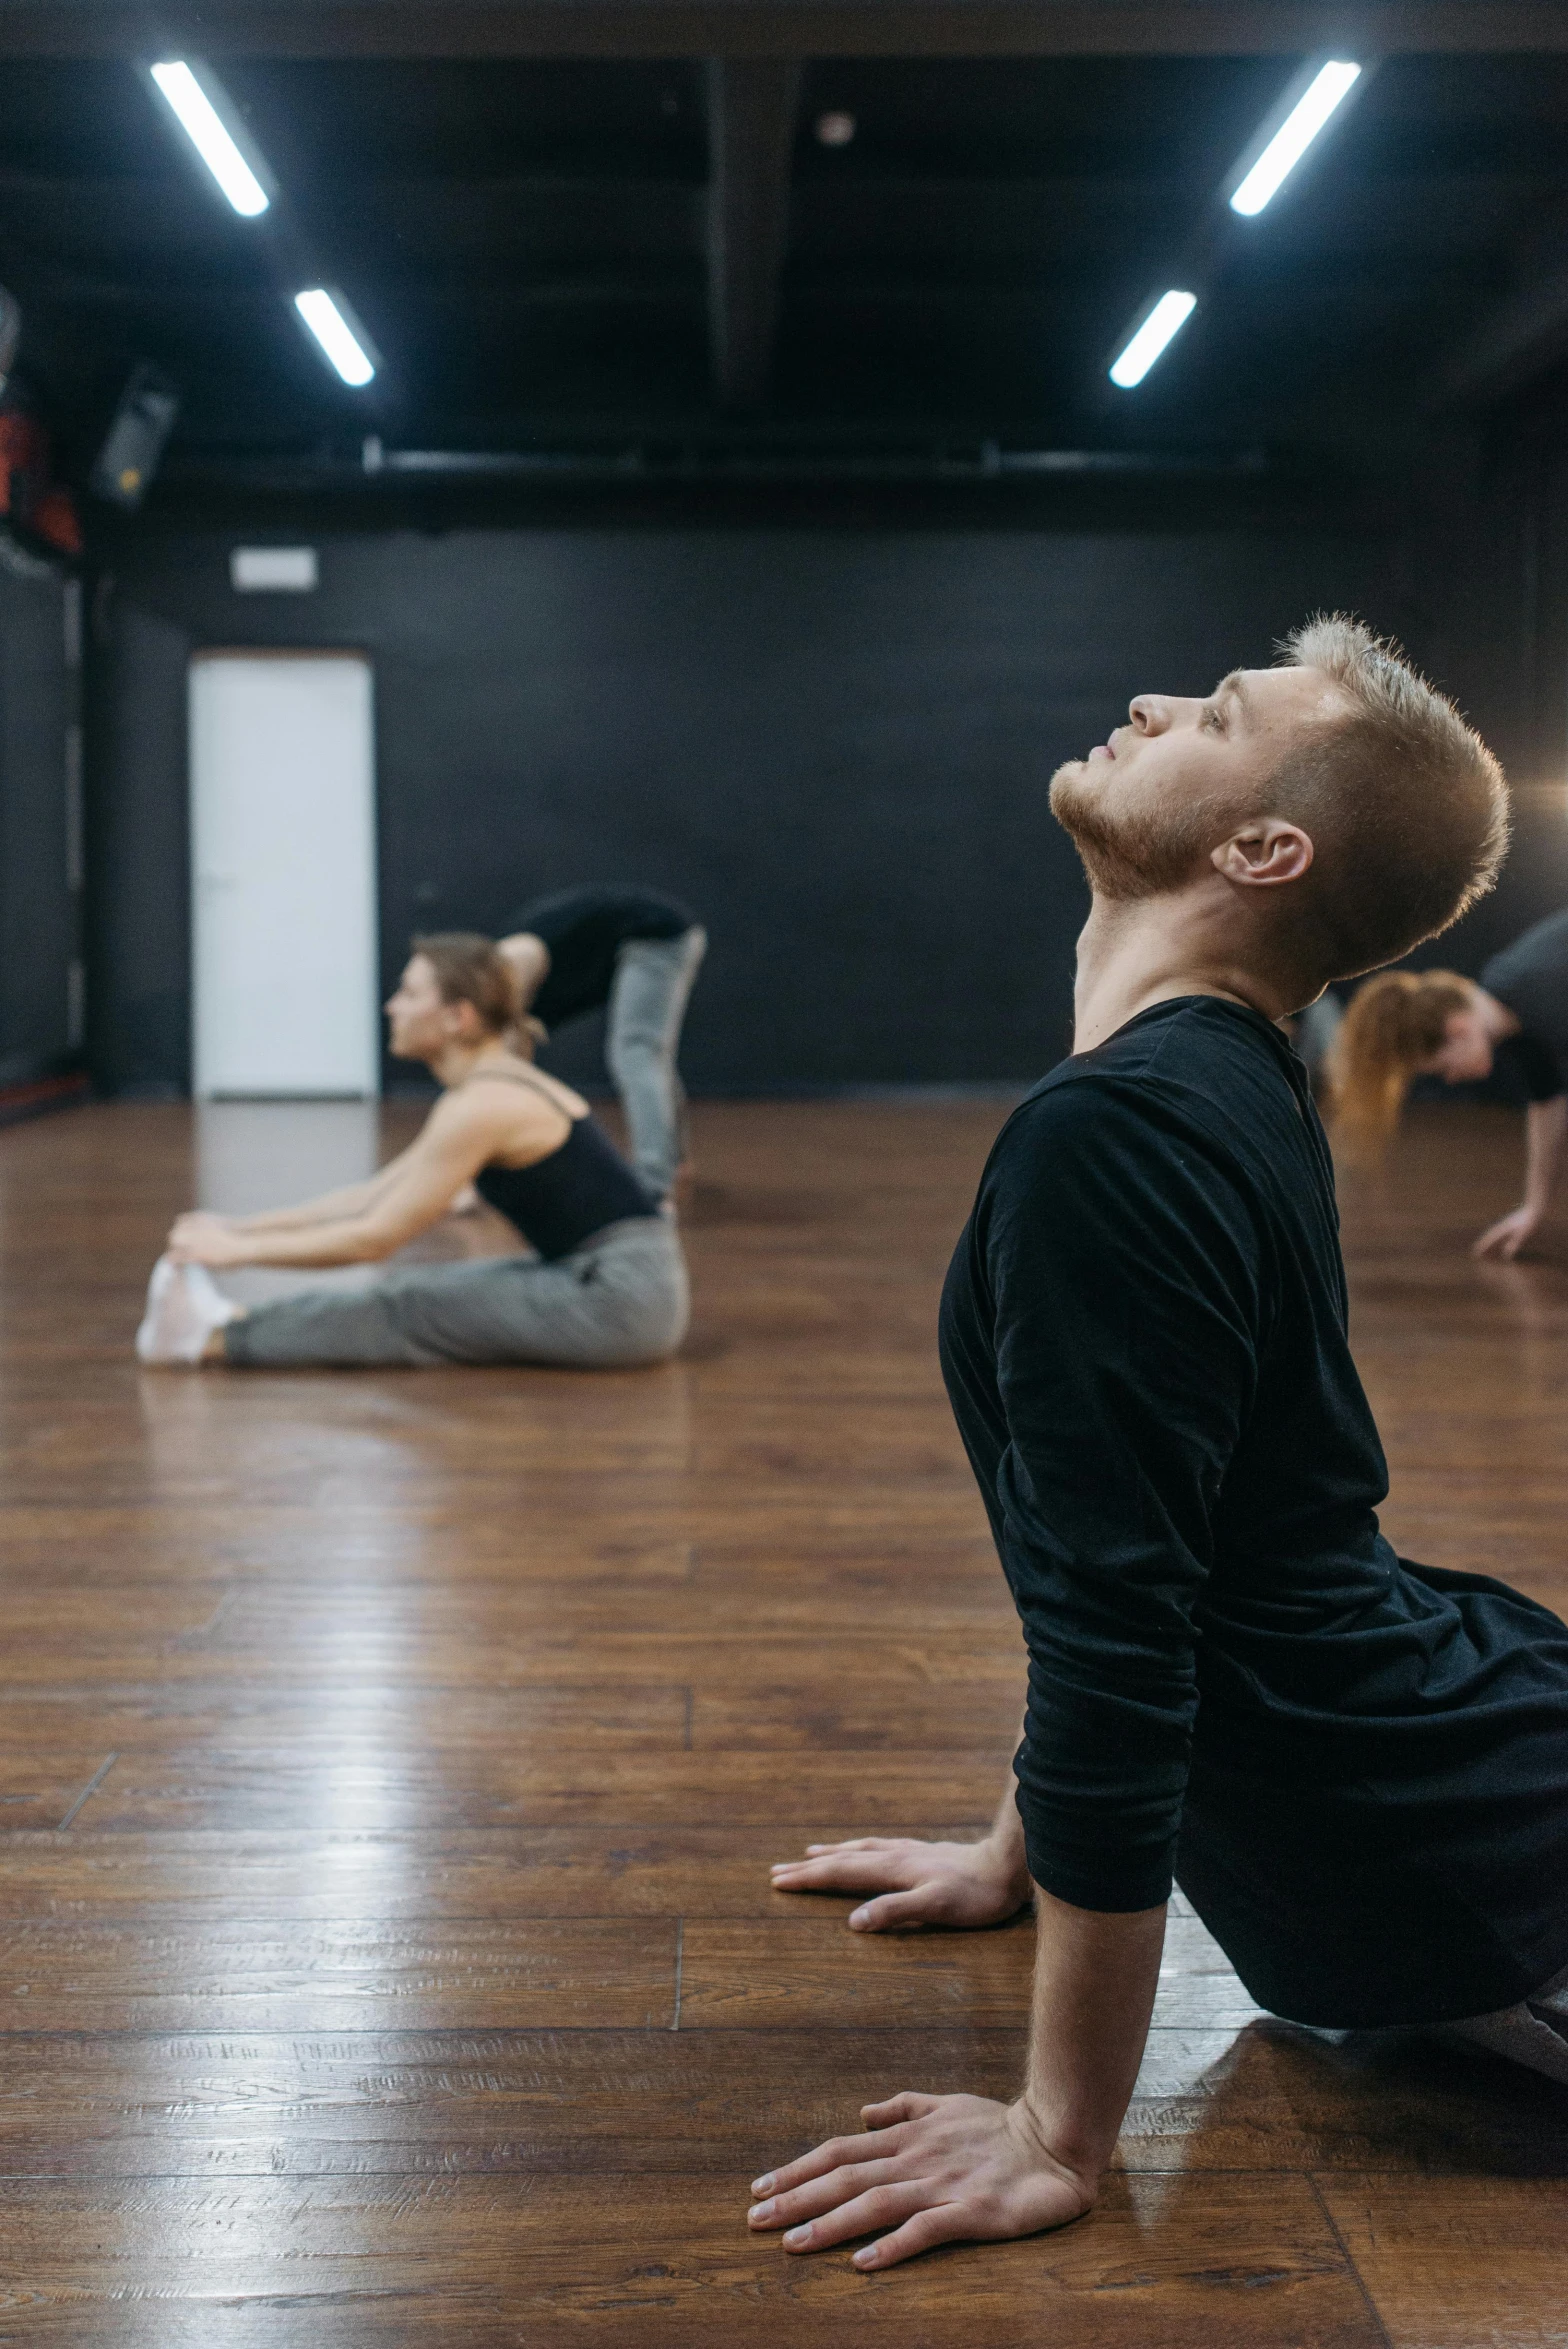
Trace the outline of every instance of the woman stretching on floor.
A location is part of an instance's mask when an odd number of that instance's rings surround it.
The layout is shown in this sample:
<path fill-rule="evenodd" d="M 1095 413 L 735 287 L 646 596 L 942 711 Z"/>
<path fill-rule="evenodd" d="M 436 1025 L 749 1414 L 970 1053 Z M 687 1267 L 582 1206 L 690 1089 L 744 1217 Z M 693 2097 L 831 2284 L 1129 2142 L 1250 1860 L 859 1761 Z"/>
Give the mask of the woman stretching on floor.
<path fill-rule="evenodd" d="M 679 1345 L 688 1321 L 687 1275 L 675 1228 L 589 1116 L 587 1104 L 568 1087 L 536 1070 L 512 1048 L 518 996 L 511 971 L 488 938 L 455 934 L 418 939 L 387 1012 L 393 1054 L 425 1063 L 445 1089 L 414 1142 L 371 1179 L 291 1208 L 235 1219 L 198 1211 L 179 1216 L 152 1276 L 136 1350 L 143 1363 L 261 1366 L 536 1362 L 584 1367 L 622 1367 L 664 1360 Z M 205 1270 L 254 1265 L 322 1268 L 384 1259 L 436 1223 L 467 1182 L 516 1226 L 535 1254 L 402 1267 L 364 1291 L 310 1291 L 247 1310 L 224 1298 Z"/>
<path fill-rule="evenodd" d="M 1479 983 L 1448 970 L 1386 971 L 1364 982 L 1352 1000 L 1328 1055 L 1335 1141 L 1353 1158 L 1376 1160 L 1393 1137 L 1409 1087 L 1417 1076 L 1436 1076 L 1449 1085 L 1483 1080 L 1500 1064 L 1526 1102 L 1524 1202 L 1483 1231 L 1473 1247 L 1475 1255 L 1510 1260 L 1533 1238 L 1545 1216 L 1562 1166 L 1568 1129 L 1568 912 L 1560 912 L 1532 928 L 1484 965 Z"/>

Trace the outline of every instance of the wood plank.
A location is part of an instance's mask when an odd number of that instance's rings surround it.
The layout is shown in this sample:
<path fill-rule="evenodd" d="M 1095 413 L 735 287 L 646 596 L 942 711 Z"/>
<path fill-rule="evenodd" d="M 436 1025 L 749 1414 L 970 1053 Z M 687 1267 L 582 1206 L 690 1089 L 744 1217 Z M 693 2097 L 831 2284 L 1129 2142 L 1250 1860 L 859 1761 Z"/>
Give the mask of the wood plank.
<path fill-rule="evenodd" d="M 1 1908 L 8 1917 L 165 1920 L 265 1918 L 273 1922 L 471 1917 L 673 1917 L 688 1913 L 755 1918 L 786 1914 L 792 1903 L 770 1887 L 767 1869 L 778 1839 L 767 1828 L 534 1828 L 383 1831 L 365 1827 L 335 1832 L 224 1830 L 93 1832 L 90 1805 L 68 1835 L 0 1833 Z M 940 1838 L 977 1830 L 981 1821 L 901 1818 L 890 1831 Z M 848 1835 L 852 1820 L 830 1823 Z"/>
<path fill-rule="evenodd" d="M 684 1935 L 682 2029 L 808 2030 L 949 2024 L 965 2016 L 978 2027 L 1027 2026 L 1033 1963 L 1033 1927 L 1028 1920 L 979 1934 L 856 1935 L 842 1925 L 849 1903 L 834 1901 L 828 1917 L 759 1921 L 688 1919 Z M 1195 1919 L 1171 1918 L 1155 2013 L 1161 2025 L 1205 2028 L 1239 2027 L 1260 2013 L 1205 1930 Z M 802 1908 L 830 1908 L 827 1900 L 796 1897 Z"/>
<path fill-rule="evenodd" d="M 111 1741 L 84 1735 L 80 1742 L 60 1750 L 43 1741 L 36 1744 L 10 1743 L 0 1746 L 0 1831 L 58 1829 L 77 1816 L 100 1774 L 113 1759 Z"/>
<path fill-rule="evenodd" d="M 377 1633 L 374 1621 L 345 1608 L 327 1635 L 286 1640 L 286 1610 L 277 1609 L 277 1647 L 250 1638 L 230 1645 L 215 1632 L 198 1640 L 141 1644 L 132 1628 L 120 1643 L 83 1637 L 70 1644 L 38 1642 L 5 1656 L 9 1688 L 34 1693 L 62 1684 L 80 1690 L 162 1681 L 166 1686 L 227 1680 L 251 1690 L 259 1684 L 328 1690 L 383 1688 L 457 1691 L 692 1682 L 708 1677 L 726 1684 L 757 1673 L 762 1652 L 741 1611 L 705 1638 L 700 1629 L 608 1629 L 589 1641 L 557 1625 L 486 1640 L 479 1629 L 422 1642 L 415 1622 Z M 900 1619 L 887 1650 L 870 1658 L 868 1674 L 925 1679 L 993 1676 L 1015 1693 L 1019 1689 L 1021 1653 L 1016 1622 L 1010 1618 L 993 1629 L 955 1610 L 949 1618 Z M 768 1638 L 765 1654 L 781 1680 L 799 1681 L 822 1651 L 803 1622 Z"/>
<path fill-rule="evenodd" d="M 232 1506 L 189 1505 L 163 1500 L 98 1507 L 0 1506 L 0 1586 L 43 1572 L 62 1588 L 89 1589 L 199 1582 L 217 1586 L 255 1576 L 313 1581 L 324 1544 L 330 1544 L 339 1583 L 385 1584 L 543 1581 L 618 1588 L 689 1579 L 695 1559 L 692 1542 L 585 1537 L 581 1517 L 564 1508 L 556 1522 L 532 1494 L 523 1524 L 516 1503 L 417 1506 L 390 1497 L 380 1505 L 329 1504 L 309 1508 L 249 1500 L 238 1519 Z"/>
<path fill-rule="evenodd" d="M 1380 2335 L 1306 2180 L 1110 2179 L 1098 2210 L 1063 2233 L 1007 2245 L 957 2248 L 927 2261 L 917 2276 L 861 2278 L 842 2254 L 800 2260 L 745 2232 L 743 2180 L 726 2195 L 712 2177 L 554 2179 L 526 2174 L 451 2178 L 104 2182 L 0 2181 L 0 2299 L 25 2294 L 29 2341 L 211 2342 L 214 2312 L 251 2314 L 269 2329 L 215 2336 L 281 2345 L 360 2342 L 567 2343 L 733 2343 L 739 2328 L 788 2349 L 815 2339 L 907 2344 L 916 2321 L 921 2349 L 957 2349 L 1029 2312 L 1029 2338 L 1082 2349 L 1381 2349 Z"/>
<path fill-rule="evenodd" d="M 0 1685 L 0 1769 L 8 1749 L 62 1748 L 69 1740 L 97 1750 L 152 1752 L 219 1744 L 230 1754 L 260 1750 L 294 1754 L 303 1742 L 352 1736 L 376 1748 L 414 1752 L 453 1742 L 453 1691 L 428 1686 L 390 1692 L 374 1684 L 320 1685 L 307 1694 L 289 1686 L 197 1682 L 78 1688 L 54 1686 L 17 1690 Z M 527 1687 L 499 1691 L 481 1688 L 461 1691 L 461 1746 L 504 1748 L 508 1753 L 590 1751 L 606 1746 L 677 1748 L 687 1743 L 690 1703 L 684 1684 Z"/>
<path fill-rule="evenodd" d="M 767 1830 L 781 1858 L 809 1840 L 826 1840 L 832 1823 L 859 1818 L 872 1833 L 903 1819 L 953 1812 L 982 1821 L 994 1807 L 1006 1752 L 882 1752 L 871 1785 L 857 1753 L 812 1752 L 795 1756 L 783 1771 L 766 1751 L 679 1751 L 674 1736 L 639 1748 L 611 1740 L 594 1749 L 572 1745 L 390 1741 L 335 1732 L 303 1737 L 292 1750 L 185 1745 L 126 1750 L 92 1801 L 90 1825 L 101 1831 L 165 1828 L 302 1829 L 583 1824 L 622 1826 L 730 1824 Z"/>
<path fill-rule="evenodd" d="M 1568 2244 L 1568 2179 L 1367 2177 L 1325 2179 L 1320 2183 L 1325 2204 L 1367 2287 L 1392 2349 L 1542 2349 L 1565 2338 L 1565 2248 Z"/>
<path fill-rule="evenodd" d="M 992 1753 L 994 1783 L 1000 1792 L 1019 1735 L 1024 1678 L 1021 1656 L 1015 1674 L 909 1682 L 868 1673 L 845 1676 L 825 1670 L 814 1683 L 695 1686 L 690 1741 L 697 1750 L 788 1752 L 840 1750 L 880 1755 L 901 1748 L 951 1747 L 966 1744 Z M 868 1782 L 880 1774 L 880 1759 L 867 1770 Z"/>
<path fill-rule="evenodd" d="M 357 1922 L 284 1925 L 255 1919 L 159 1926 L 41 1921 L 0 1923 L 0 2031 L 337 2030 L 368 2027 L 484 2026 L 669 2027 L 675 2019 L 675 1928 L 606 1920 L 499 1921 L 454 1919 L 441 1924 Z"/>
<path fill-rule="evenodd" d="M 1021 2028 L 955 2027 L 834 2031 L 402 2030 L 12 2036 L 0 2085 L 0 2177 L 426 2175 L 535 2169 L 553 2174 L 709 2174 L 732 2183 L 853 2125 L 861 2105 L 899 2086 L 1010 2097 L 1018 2087 L 1025 2045 Z M 1510 2068 L 1483 2085 L 1438 2049 L 1383 2050 L 1370 2066 L 1338 2062 L 1336 2051 L 1284 2025 L 1257 2022 L 1239 2030 L 1153 2030 L 1116 2163 L 1145 2173 L 1336 2172 L 1450 2176 L 1456 2167 L 1510 2176 L 1559 2175 L 1568 2164 L 1568 2110 L 1549 2084 Z"/>

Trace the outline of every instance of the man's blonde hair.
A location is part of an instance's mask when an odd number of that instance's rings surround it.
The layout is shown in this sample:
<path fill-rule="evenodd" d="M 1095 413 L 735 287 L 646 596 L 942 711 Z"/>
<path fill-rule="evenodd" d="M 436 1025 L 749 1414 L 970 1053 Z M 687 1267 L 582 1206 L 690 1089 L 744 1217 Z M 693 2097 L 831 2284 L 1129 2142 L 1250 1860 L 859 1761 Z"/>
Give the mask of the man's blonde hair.
<path fill-rule="evenodd" d="M 1414 669 L 1399 646 L 1348 616 L 1319 614 L 1280 644 L 1281 664 L 1320 670 L 1353 706 L 1349 714 L 1318 726 L 1281 762 L 1264 793 L 1266 811 L 1300 823 L 1313 839 L 1315 857 L 1299 899 L 1302 955 L 1328 982 L 1389 963 L 1447 927 L 1493 886 L 1508 844 L 1508 793 L 1501 765 L 1455 707 Z"/>

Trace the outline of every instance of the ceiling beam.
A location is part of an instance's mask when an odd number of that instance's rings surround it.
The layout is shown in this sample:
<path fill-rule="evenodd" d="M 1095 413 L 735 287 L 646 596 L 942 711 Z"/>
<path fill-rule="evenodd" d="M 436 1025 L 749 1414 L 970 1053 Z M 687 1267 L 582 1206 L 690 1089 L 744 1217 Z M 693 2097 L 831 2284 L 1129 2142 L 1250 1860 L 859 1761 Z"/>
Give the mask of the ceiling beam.
<path fill-rule="evenodd" d="M 748 413 L 765 405 L 777 326 L 780 278 L 788 239 L 791 167 L 800 85 L 800 64 L 791 59 L 718 57 L 709 60 L 710 203 L 709 228 L 709 320 L 714 390 L 718 406 L 726 413 Z"/>
<path fill-rule="evenodd" d="M 1300 55 L 1332 42 L 1353 42 L 1368 52 L 1568 51 L 1568 8 L 1559 0 L 440 0 L 193 0 L 171 0 L 154 10 L 143 0 L 0 0 L 0 57 L 106 57 L 140 55 L 151 41 L 192 47 L 205 57 L 412 58 L 970 55 Z"/>

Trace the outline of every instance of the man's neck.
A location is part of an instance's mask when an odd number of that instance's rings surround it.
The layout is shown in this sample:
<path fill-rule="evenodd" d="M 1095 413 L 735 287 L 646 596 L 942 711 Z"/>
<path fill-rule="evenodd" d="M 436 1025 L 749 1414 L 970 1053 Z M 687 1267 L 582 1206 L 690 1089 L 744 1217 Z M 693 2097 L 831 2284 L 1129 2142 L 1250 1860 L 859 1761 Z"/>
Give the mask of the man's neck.
<path fill-rule="evenodd" d="M 1295 1009 L 1288 983 L 1262 975 L 1239 958 L 1236 939 L 1205 918 L 1204 905 L 1168 896 L 1130 903 L 1097 897 L 1078 943 L 1073 1053 L 1093 1050 L 1134 1017 L 1158 1003 L 1189 995 L 1210 995 L 1253 1008 L 1272 1021 Z"/>

